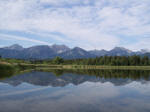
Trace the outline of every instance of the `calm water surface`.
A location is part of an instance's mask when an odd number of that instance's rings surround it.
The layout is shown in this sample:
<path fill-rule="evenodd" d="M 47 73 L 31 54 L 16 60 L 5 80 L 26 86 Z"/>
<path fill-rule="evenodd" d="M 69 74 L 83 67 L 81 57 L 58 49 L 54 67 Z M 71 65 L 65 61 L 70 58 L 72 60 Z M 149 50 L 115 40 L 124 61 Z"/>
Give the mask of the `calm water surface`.
<path fill-rule="evenodd" d="M 62 71 L 56 70 L 52 72 L 43 72 L 33 71 L 29 73 L 24 73 L 7 77 L 0 78 L 0 112 L 150 112 L 150 75 L 149 77 L 150 72 L 148 71 L 99 71 L 73 72 L 69 71 L 66 72 Z"/>

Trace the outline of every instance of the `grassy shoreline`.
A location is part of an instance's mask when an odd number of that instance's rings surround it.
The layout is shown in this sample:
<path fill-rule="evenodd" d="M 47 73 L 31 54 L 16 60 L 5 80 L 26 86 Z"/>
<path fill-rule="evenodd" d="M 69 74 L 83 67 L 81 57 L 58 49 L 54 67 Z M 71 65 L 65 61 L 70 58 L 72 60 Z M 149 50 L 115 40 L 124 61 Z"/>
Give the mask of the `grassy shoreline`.
<path fill-rule="evenodd" d="M 36 68 L 51 69 L 96 69 L 103 70 L 107 69 L 105 70 L 109 69 L 107 70 L 111 69 L 115 69 L 118 70 L 116 69 L 123 70 L 150 70 L 150 66 L 102 66 L 88 65 L 55 65 L 41 66 L 42 65 L 38 66 L 37 64 Z"/>
<path fill-rule="evenodd" d="M 66 72 L 67 73 L 71 73 L 84 74 L 95 75 L 101 77 L 103 77 L 103 73 L 104 75 L 104 77 L 113 77 L 111 75 L 115 76 L 116 77 L 121 77 L 121 75 L 120 76 L 119 74 L 119 70 L 123 77 L 131 77 L 135 78 L 141 76 L 139 77 L 143 77 L 147 78 L 149 75 L 150 70 L 150 66 L 103 66 L 85 65 L 55 65 L 37 64 L 18 64 L 1 64 L 0 62 L 0 80 L 5 79 L 7 77 L 11 77 L 12 75 L 16 75 L 18 74 L 27 72 L 32 71 L 39 71 L 48 72 L 52 72 L 58 76 Z M 133 75 L 129 75 L 130 72 Z M 136 73 L 136 77 L 135 75 Z M 138 74 L 139 73 L 141 74 Z"/>
<path fill-rule="evenodd" d="M 41 64 L 33 64 L 17 63 L 12 64 L 6 63 L 0 63 L 0 69 L 15 69 L 19 70 L 22 69 L 20 70 L 33 69 L 93 69 L 106 70 L 104 69 L 108 70 L 106 69 L 110 70 L 108 69 L 125 70 L 150 70 L 150 66 L 108 66 L 102 65 L 104 66 L 94 65 L 57 65 Z"/>

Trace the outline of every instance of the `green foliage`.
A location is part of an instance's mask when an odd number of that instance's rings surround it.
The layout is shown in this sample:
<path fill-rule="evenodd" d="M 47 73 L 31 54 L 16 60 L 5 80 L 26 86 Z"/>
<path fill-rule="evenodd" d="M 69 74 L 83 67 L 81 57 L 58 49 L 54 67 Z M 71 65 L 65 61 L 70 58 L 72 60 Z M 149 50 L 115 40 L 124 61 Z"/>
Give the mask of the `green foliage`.
<path fill-rule="evenodd" d="M 72 65 L 105 65 L 120 66 L 149 66 L 150 64 L 150 59 L 146 56 L 142 57 L 134 55 L 135 56 L 109 56 L 99 57 L 93 58 L 83 59 L 79 59 L 65 60 L 61 59 L 63 58 L 57 57 L 54 59 L 53 60 L 53 64 L 57 64 Z"/>
<path fill-rule="evenodd" d="M 5 58 L 0 58 L 0 61 L 5 62 L 12 64 L 17 63 L 24 63 L 29 64 L 30 62 L 30 61 L 18 59 Z"/>
<path fill-rule="evenodd" d="M 66 64 L 82 65 L 105 65 L 120 66 L 149 66 L 150 64 L 150 59 L 146 56 L 142 57 L 134 55 L 135 56 L 111 56 L 97 57 L 95 58 L 81 59 L 66 60 L 65 59 L 63 64 L 68 65 Z"/>
<path fill-rule="evenodd" d="M 55 57 L 53 60 L 53 64 L 62 64 L 64 62 L 63 58 L 59 57 Z"/>
<path fill-rule="evenodd" d="M 4 77 L 4 76 L 8 76 L 13 74 L 15 71 L 15 67 L 10 65 L 4 64 L 0 64 L 0 79 Z"/>
<path fill-rule="evenodd" d="M 9 63 L 14 64 L 37 64 L 54 65 L 99 65 L 116 66 L 150 66 L 150 60 L 148 56 L 141 57 L 136 55 L 132 55 L 134 56 L 105 56 L 93 58 L 77 59 L 69 59 L 67 60 L 60 57 L 55 57 L 54 59 L 40 60 L 25 60 L 11 59 L 7 59 L 1 58 L 0 61 Z"/>

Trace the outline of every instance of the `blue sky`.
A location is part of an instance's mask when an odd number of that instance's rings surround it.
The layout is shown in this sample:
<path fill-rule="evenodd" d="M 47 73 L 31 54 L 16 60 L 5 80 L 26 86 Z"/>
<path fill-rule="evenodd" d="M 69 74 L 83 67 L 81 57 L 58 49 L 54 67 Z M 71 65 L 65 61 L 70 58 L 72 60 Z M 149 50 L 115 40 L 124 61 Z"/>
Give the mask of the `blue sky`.
<path fill-rule="evenodd" d="M 108 50 L 114 47 L 119 46 L 128 48 L 132 50 L 150 49 L 150 12 L 150 0 L 0 0 L 0 47 L 11 45 L 16 43 L 21 45 L 25 47 L 36 45 L 45 45 L 60 44 L 64 44 L 70 47 L 78 46 L 87 50 L 94 49 L 106 49 Z"/>

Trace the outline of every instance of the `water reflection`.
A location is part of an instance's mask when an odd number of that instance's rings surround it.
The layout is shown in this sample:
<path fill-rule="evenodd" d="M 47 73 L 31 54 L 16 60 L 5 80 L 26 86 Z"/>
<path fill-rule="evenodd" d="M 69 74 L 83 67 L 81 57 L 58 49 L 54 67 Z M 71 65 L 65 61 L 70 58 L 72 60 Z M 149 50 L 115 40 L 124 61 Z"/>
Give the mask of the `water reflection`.
<path fill-rule="evenodd" d="M 133 81 L 138 81 L 142 83 L 148 83 L 150 79 L 150 71 L 141 71 L 121 70 L 82 70 L 50 70 L 49 72 L 39 71 L 33 71 L 29 73 L 25 73 L 20 75 L 12 76 L 14 77 L 7 78 L 7 76 L 2 80 L 1 78 L 0 82 L 7 83 L 14 86 L 17 86 L 24 82 L 35 85 L 44 86 L 61 87 L 65 86 L 69 84 L 77 85 L 81 84 L 85 82 L 94 82 L 92 83 L 99 82 L 103 83 L 108 82 L 110 82 L 115 85 L 118 86 L 125 85 L 130 83 Z"/>
<path fill-rule="evenodd" d="M 68 70 L 52 70 L 48 71 L 34 71 L 29 73 L 25 73 L 6 78 L 0 79 L 0 112 L 150 112 L 150 90 L 149 77 L 150 71 L 118 71 L 114 70 L 106 71 L 88 70 L 84 71 L 80 70 L 76 70 L 72 71 Z"/>

